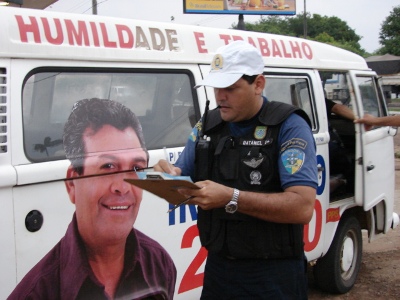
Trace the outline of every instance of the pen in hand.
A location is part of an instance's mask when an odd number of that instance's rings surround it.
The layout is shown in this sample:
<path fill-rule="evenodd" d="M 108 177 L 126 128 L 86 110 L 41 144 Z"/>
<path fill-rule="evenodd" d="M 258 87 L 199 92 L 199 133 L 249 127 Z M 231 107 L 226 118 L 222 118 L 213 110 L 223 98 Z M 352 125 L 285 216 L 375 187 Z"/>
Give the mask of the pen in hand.
<path fill-rule="evenodd" d="M 185 204 L 190 200 L 195 197 L 193 196 L 191 196 L 187 198 L 181 202 L 176 205 L 172 208 L 167 211 L 167 213 L 169 213 L 173 211 L 179 207 Z"/>

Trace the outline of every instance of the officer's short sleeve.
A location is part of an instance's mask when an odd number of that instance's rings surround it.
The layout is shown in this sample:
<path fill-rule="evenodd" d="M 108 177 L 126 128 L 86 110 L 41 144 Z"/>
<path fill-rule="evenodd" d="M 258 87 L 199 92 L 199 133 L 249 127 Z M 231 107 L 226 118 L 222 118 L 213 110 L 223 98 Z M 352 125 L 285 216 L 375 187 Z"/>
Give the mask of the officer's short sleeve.
<path fill-rule="evenodd" d="M 180 168 L 182 171 L 181 175 L 185 176 L 189 176 L 194 179 L 194 171 L 195 155 L 195 151 L 196 141 L 198 137 L 198 132 L 202 125 L 202 121 L 200 119 L 197 124 L 193 127 L 192 131 L 189 136 L 187 142 L 183 151 L 180 155 L 176 163 L 175 162 L 175 166 Z"/>
<path fill-rule="evenodd" d="M 318 184 L 318 176 L 316 154 L 316 147 L 312 132 L 309 126 L 303 118 L 296 114 L 291 114 L 282 125 L 279 133 L 278 142 L 280 146 L 279 153 L 278 163 L 282 188 L 285 189 L 291 186 L 308 186 L 317 188 Z"/>

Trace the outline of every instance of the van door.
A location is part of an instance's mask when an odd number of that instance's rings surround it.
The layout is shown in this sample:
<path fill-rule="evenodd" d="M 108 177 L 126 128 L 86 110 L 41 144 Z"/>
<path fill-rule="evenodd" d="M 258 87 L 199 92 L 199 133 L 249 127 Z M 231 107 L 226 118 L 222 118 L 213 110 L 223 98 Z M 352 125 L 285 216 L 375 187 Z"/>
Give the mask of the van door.
<path fill-rule="evenodd" d="M 372 216 L 374 220 L 372 226 L 375 227 L 375 233 L 385 231 L 389 228 L 391 217 L 387 214 L 383 214 L 386 218 L 386 223 L 382 217 L 384 210 L 391 211 L 393 207 L 394 187 L 394 154 L 393 137 L 396 133 L 396 129 L 389 127 L 376 127 L 369 130 L 365 129 L 364 125 L 356 125 L 356 198 L 356 203 L 361 206 L 367 211 L 376 206 L 378 210 L 374 211 Z M 383 95 L 375 75 L 370 72 L 351 71 L 350 74 L 352 80 L 359 116 L 369 114 L 375 116 L 383 116 L 387 115 L 387 110 Z M 383 200 L 379 206 L 376 205 Z"/>

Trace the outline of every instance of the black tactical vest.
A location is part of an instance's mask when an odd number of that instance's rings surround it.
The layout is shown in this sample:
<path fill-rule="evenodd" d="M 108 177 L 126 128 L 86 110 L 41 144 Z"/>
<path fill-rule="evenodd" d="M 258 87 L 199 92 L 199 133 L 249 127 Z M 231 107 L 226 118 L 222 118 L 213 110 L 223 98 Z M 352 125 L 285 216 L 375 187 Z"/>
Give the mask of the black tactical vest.
<path fill-rule="evenodd" d="M 282 122 L 292 113 L 297 113 L 309 122 L 307 115 L 301 110 L 293 106 L 278 102 L 267 102 L 259 115 L 257 123 L 253 131 L 246 136 L 238 137 L 231 137 L 227 123 L 222 120 L 218 109 L 209 112 L 203 130 L 206 139 L 199 137 L 196 144 L 195 181 L 209 179 L 219 183 L 245 191 L 262 192 L 282 192 L 278 169 L 279 147 L 277 140 Z M 240 259 L 253 258 L 301 258 L 303 254 L 303 225 L 295 224 L 284 224 L 268 222 L 237 212 L 233 214 L 226 213 L 224 208 L 209 210 L 202 210 L 199 206 L 198 211 L 198 225 L 201 243 L 210 251 Z"/>

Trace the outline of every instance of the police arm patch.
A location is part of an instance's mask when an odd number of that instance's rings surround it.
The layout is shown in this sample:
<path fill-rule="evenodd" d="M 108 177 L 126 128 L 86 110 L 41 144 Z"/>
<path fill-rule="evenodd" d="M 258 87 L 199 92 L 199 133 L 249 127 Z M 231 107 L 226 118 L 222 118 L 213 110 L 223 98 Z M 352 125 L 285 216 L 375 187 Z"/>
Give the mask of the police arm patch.
<path fill-rule="evenodd" d="M 294 174 L 300 170 L 303 165 L 305 158 L 305 152 L 297 148 L 291 148 L 284 151 L 281 155 L 281 160 L 284 166 L 288 173 L 293 174 Z"/>
<path fill-rule="evenodd" d="M 202 129 L 202 120 L 199 120 L 193 128 L 191 134 L 190 133 L 189 138 L 192 142 L 196 142 L 198 134 Z"/>

